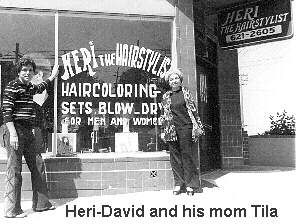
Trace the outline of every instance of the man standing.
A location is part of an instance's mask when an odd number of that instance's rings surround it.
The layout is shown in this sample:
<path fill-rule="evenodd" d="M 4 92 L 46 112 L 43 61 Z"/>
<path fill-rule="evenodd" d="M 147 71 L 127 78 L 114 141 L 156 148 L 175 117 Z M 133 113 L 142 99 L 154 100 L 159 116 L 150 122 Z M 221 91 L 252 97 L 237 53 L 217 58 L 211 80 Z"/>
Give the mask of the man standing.
<path fill-rule="evenodd" d="M 32 188 L 33 192 L 32 205 L 34 211 L 42 211 L 51 210 L 55 208 L 48 200 L 48 193 L 46 180 L 44 163 L 39 150 L 36 146 L 33 131 L 35 125 L 36 111 L 34 108 L 33 95 L 41 93 L 47 88 L 49 83 L 58 75 L 58 65 L 55 65 L 49 78 L 38 85 L 34 85 L 30 82 L 35 74 L 36 65 L 32 58 L 24 57 L 20 59 L 16 65 L 18 76 L 15 80 L 9 82 L 3 93 L 3 99 L 2 110 L 4 123 L 1 127 L 1 136 L 3 144 L 7 151 L 6 192 L 4 202 L 4 215 L 8 218 L 22 218 L 27 216 L 21 208 L 21 192 L 22 178 L 21 174 L 22 168 L 22 156 L 23 154 L 31 174 Z"/>

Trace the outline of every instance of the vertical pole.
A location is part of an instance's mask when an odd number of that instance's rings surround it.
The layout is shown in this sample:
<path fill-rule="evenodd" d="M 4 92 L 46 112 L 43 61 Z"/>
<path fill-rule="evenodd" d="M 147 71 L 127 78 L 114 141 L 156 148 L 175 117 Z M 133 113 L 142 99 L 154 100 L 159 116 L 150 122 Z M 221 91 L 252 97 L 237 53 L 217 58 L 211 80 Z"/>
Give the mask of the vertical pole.
<path fill-rule="evenodd" d="M 172 23 L 172 27 L 171 40 L 172 40 L 171 45 L 171 67 L 175 66 L 176 67 L 178 66 L 177 47 L 177 23 L 176 18 L 178 15 L 178 9 L 176 5 L 175 7 L 175 13 L 176 15 Z"/>
<path fill-rule="evenodd" d="M 54 129 L 52 146 L 53 146 L 52 152 L 54 157 L 57 153 L 57 121 L 58 123 L 57 114 L 58 107 L 57 102 L 58 102 L 57 97 L 57 91 L 58 77 L 56 77 L 54 81 Z M 54 63 L 59 63 L 58 58 L 58 14 L 56 11 L 55 16 L 55 59 Z"/>

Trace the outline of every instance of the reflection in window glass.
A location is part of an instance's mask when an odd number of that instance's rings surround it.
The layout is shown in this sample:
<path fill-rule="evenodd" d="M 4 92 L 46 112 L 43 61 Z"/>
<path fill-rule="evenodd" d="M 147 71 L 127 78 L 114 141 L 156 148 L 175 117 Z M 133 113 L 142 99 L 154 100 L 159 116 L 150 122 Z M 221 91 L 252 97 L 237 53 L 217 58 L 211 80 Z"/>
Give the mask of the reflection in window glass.
<path fill-rule="evenodd" d="M 159 137 L 160 132 L 158 122 L 161 107 L 160 103 L 163 92 L 167 87 L 160 78 L 170 66 L 171 26 L 170 22 L 134 20 L 126 20 L 99 18 L 84 18 L 59 16 L 59 52 L 60 64 L 63 64 L 58 86 L 58 130 L 63 135 L 76 134 L 74 142 L 77 152 L 119 152 L 142 151 L 156 151 L 164 149 Z"/>
<path fill-rule="evenodd" d="M 0 15 L 0 45 L 1 85 L 1 96 L 6 85 L 11 81 L 17 77 L 17 75 L 14 69 L 14 64 L 21 56 L 30 56 L 34 59 L 37 66 L 36 71 L 36 75 L 31 82 L 38 83 L 47 78 L 50 74 L 54 59 L 54 15 L 26 14 L 19 12 L 2 12 Z M 53 131 L 53 97 L 47 97 L 53 95 L 52 87 L 51 85 L 48 91 L 35 97 L 36 104 L 35 105 L 37 113 L 36 126 L 35 130 L 38 147 L 42 148 L 44 152 L 47 150 L 50 135 Z"/>

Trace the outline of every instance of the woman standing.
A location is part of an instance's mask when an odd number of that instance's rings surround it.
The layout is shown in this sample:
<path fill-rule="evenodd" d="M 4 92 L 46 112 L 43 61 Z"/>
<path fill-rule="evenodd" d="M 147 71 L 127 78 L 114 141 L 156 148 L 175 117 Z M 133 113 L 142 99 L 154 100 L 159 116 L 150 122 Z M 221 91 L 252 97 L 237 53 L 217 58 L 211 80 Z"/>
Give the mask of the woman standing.
<path fill-rule="evenodd" d="M 183 75 L 179 69 L 172 69 L 166 73 L 166 79 L 171 89 L 163 95 L 163 100 L 162 129 L 161 138 L 169 144 L 171 166 L 173 171 L 175 187 L 173 191 L 174 196 L 181 193 L 183 188 L 186 187 L 187 194 L 191 196 L 200 189 L 200 180 L 196 165 L 193 160 L 193 151 L 197 150 L 192 147 L 194 142 L 198 141 L 198 137 L 204 134 L 204 130 L 197 111 L 192 95 L 188 89 L 182 85 L 183 79 Z"/>

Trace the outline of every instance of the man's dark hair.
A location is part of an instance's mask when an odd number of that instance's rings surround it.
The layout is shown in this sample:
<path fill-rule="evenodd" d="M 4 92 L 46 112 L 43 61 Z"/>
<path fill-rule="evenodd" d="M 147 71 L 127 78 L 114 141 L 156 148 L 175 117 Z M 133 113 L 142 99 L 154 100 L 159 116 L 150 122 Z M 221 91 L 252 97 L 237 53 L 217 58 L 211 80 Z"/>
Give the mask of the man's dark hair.
<path fill-rule="evenodd" d="M 23 66 L 27 66 L 31 65 L 33 68 L 34 73 L 36 69 L 36 65 L 34 61 L 31 57 L 25 56 L 21 58 L 16 64 L 16 71 L 18 74 L 21 70 Z"/>

